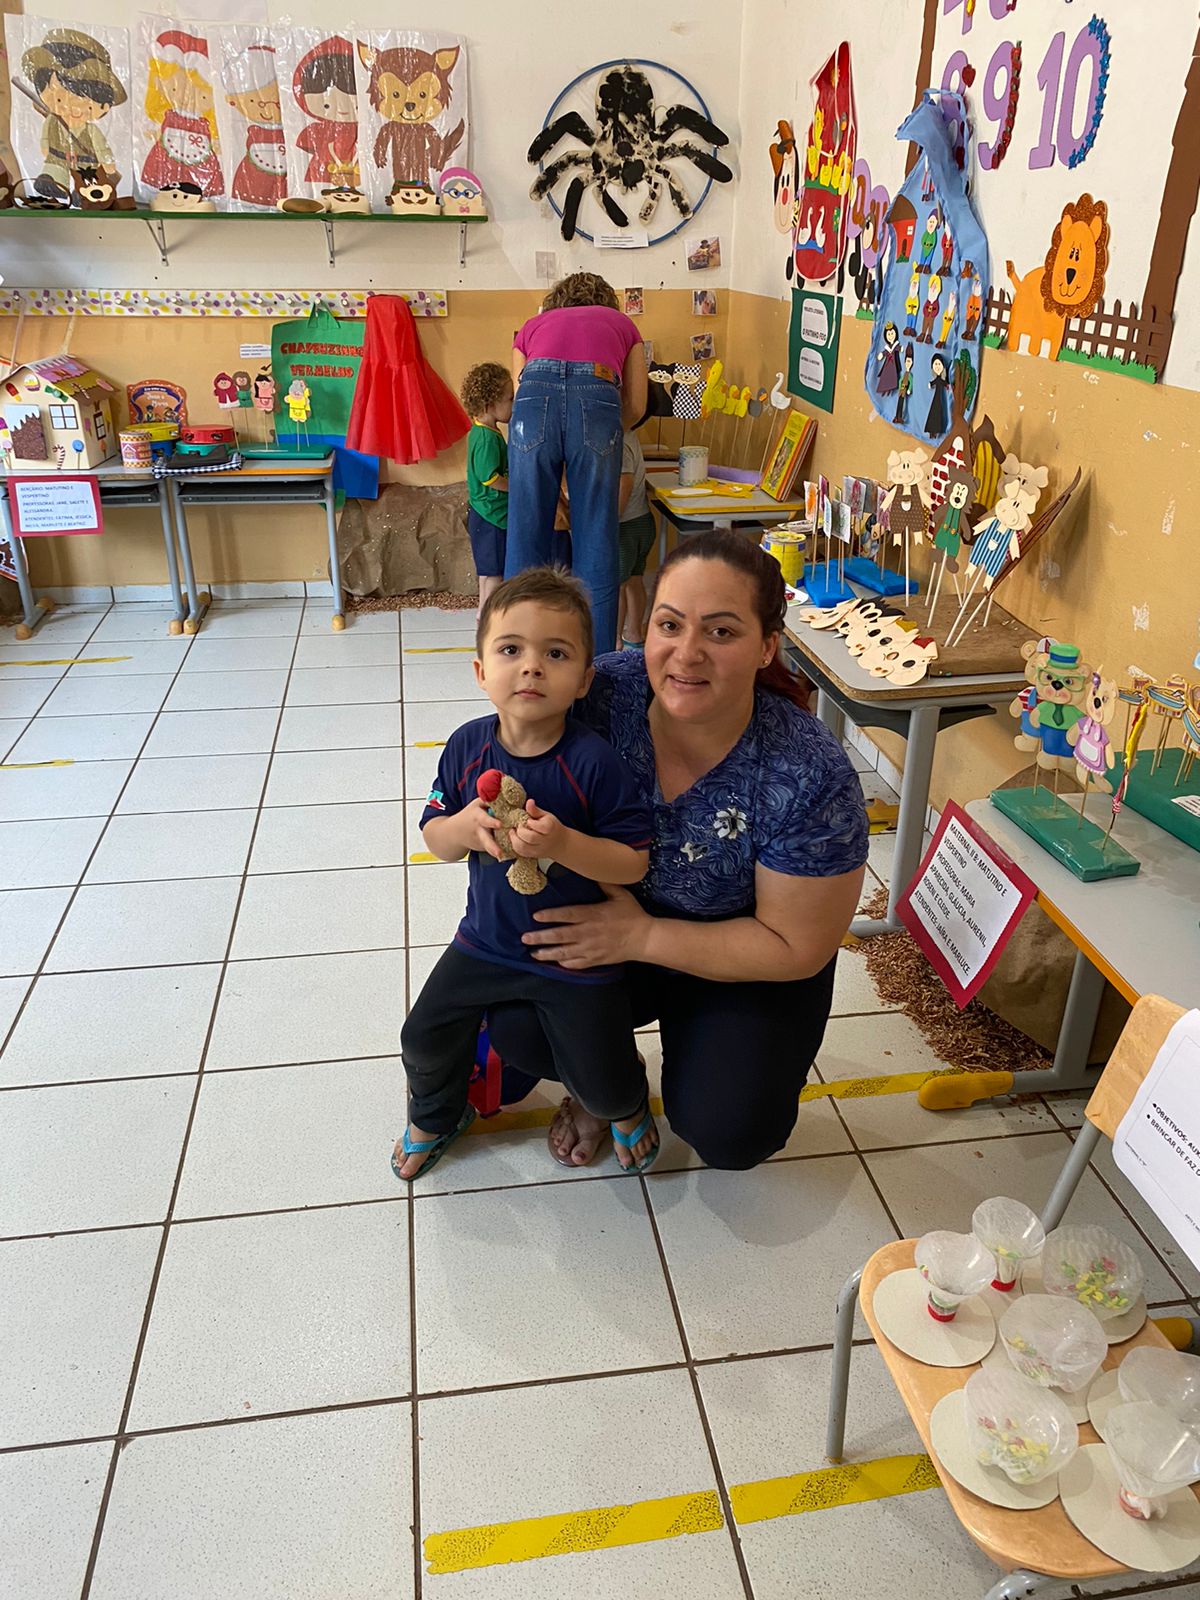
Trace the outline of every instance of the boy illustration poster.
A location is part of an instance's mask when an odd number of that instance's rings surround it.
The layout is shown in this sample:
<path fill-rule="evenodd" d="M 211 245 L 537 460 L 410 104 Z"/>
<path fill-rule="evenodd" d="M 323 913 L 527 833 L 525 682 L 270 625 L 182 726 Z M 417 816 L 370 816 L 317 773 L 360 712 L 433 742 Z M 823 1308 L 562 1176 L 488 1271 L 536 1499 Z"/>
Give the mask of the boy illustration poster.
<path fill-rule="evenodd" d="M 235 150 L 240 142 L 243 152 L 234 173 L 231 185 L 232 201 L 248 208 L 275 208 L 287 193 L 287 160 L 274 47 L 261 29 L 225 29 L 222 38 L 222 81 L 226 102 L 234 114 L 232 140 Z"/>
<path fill-rule="evenodd" d="M 128 97 L 129 59 L 127 30 L 97 28 L 93 33 L 55 25 L 38 17 L 7 17 L 5 21 L 11 59 L 21 65 L 13 80 L 12 130 L 22 173 L 37 196 L 67 203 L 82 185 L 101 176 L 115 190 L 129 171 L 131 151 Z"/>
<path fill-rule="evenodd" d="M 290 193 L 314 195 L 323 188 L 359 188 L 359 102 L 355 49 L 350 39 L 309 28 L 282 29 L 274 35 L 278 78 L 291 89 L 282 99 L 282 119 L 289 149 L 296 153 L 291 163 Z"/>
<path fill-rule="evenodd" d="M 370 149 L 368 184 L 377 203 L 397 184 L 415 182 L 436 188 L 438 176 L 457 157 L 460 161 L 466 154 L 467 122 L 467 70 L 463 41 L 447 36 L 389 32 L 371 34 L 357 45 L 360 60 L 369 75 L 367 87 L 369 115 L 364 121 L 364 150 Z"/>
<path fill-rule="evenodd" d="M 206 38 L 180 29 L 164 17 L 142 17 L 142 34 L 146 49 L 144 106 L 149 147 L 141 166 L 141 184 L 147 199 L 159 190 L 185 183 L 195 184 L 207 198 L 226 192 L 220 161 L 213 83 L 213 66 Z"/>

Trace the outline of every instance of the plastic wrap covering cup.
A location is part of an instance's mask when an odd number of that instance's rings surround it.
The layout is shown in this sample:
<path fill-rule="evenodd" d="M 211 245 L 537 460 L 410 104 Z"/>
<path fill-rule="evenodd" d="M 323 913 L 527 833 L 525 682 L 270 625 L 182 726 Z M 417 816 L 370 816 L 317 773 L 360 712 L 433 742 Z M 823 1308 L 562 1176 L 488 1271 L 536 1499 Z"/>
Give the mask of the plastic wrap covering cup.
<path fill-rule="evenodd" d="M 1103 1321 L 1117 1317 L 1130 1310 L 1139 1299 L 1144 1285 L 1144 1270 L 1134 1251 L 1116 1236 L 1101 1228 L 1090 1226 L 1063 1226 L 1047 1236 L 1042 1257 L 1043 1281 L 1047 1293 L 1078 1301 Z"/>
<path fill-rule="evenodd" d="M 1084 1390 L 1098 1371 L 1109 1347 L 1098 1321 L 1080 1305 L 1051 1295 L 1031 1294 L 1014 1302 L 1000 1319 L 999 1332 L 1010 1361 L 1018 1373 L 1041 1386 L 1073 1393 Z"/>
<path fill-rule="evenodd" d="M 999 1467 L 1014 1484 L 1035 1484 L 1064 1468 L 1078 1447 L 1078 1428 L 1059 1397 L 1012 1371 L 985 1368 L 976 1372 L 965 1384 L 963 1395 L 968 1434 L 973 1452 L 981 1465 Z"/>
<path fill-rule="evenodd" d="M 1177 1351 L 1146 1346 L 1131 1350 L 1117 1370 L 1119 1391 L 1125 1402 L 1153 1402 L 1169 1411 L 1188 1427 L 1200 1433 L 1200 1357 Z"/>
<path fill-rule="evenodd" d="M 1135 1518 L 1149 1520 L 1166 1515 L 1166 1499 L 1170 1494 L 1200 1479 L 1200 1437 L 1162 1406 L 1143 1401 L 1118 1406 L 1108 1414 L 1105 1441 L 1120 1481 L 1119 1499 L 1122 1509 Z"/>
<path fill-rule="evenodd" d="M 972 1229 L 977 1239 L 996 1256 L 997 1273 L 991 1287 L 1006 1292 L 1013 1290 L 1018 1278 L 1021 1264 L 1041 1253 L 1046 1236 L 1040 1220 L 1030 1208 L 1018 1201 L 1005 1197 L 995 1197 L 982 1202 L 972 1216 Z"/>
<path fill-rule="evenodd" d="M 996 1274 L 995 1259 L 972 1234 L 961 1234 L 945 1231 L 936 1231 L 925 1235 L 915 1246 L 915 1264 L 928 1285 L 928 1311 L 936 1321 L 948 1322 L 954 1319 L 961 1304 L 984 1289 Z"/>

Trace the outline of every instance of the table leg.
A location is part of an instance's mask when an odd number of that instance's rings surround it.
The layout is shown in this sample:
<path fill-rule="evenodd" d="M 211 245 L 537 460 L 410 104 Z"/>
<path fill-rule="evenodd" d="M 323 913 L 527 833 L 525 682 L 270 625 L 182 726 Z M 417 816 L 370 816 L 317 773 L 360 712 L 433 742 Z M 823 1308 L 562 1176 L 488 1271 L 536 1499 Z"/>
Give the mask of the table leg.
<path fill-rule="evenodd" d="M 921 705 L 908 713 L 905 756 L 887 912 L 884 919 L 860 917 L 854 919 L 850 931 L 859 938 L 898 931 L 902 925 L 896 914 L 896 904 L 915 875 L 921 859 L 930 782 L 940 714 L 939 705 Z"/>
<path fill-rule="evenodd" d="M 0 517 L 3 523 L 3 530 L 11 551 L 18 589 L 22 607 L 22 621 L 15 629 L 15 639 L 22 641 L 30 639 L 35 631 L 54 608 L 54 602 L 48 598 L 38 599 L 35 595 L 29 575 L 22 543 L 13 533 L 8 496 L 0 496 Z"/>
<path fill-rule="evenodd" d="M 178 555 L 176 547 L 169 500 L 170 488 L 164 480 L 158 480 L 159 505 L 161 518 L 168 575 L 175 608 L 175 615 L 169 620 L 168 631 L 171 636 L 179 636 L 183 631 L 183 626 L 188 613 L 188 608 L 184 601 L 180 578 Z"/>
<path fill-rule="evenodd" d="M 331 626 L 334 632 L 345 629 L 344 600 L 339 565 L 336 535 L 336 501 L 332 470 L 325 480 L 325 505 L 327 518 L 330 558 L 330 572 L 334 606 Z"/>
<path fill-rule="evenodd" d="M 169 488 L 173 517 L 189 607 L 183 630 L 188 635 L 196 634 L 211 603 L 211 594 L 207 591 L 199 591 L 196 582 L 184 507 L 178 482 L 170 481 Z"/>
<path fill-rule="evenodd" d="M 843 1460 L 845 1427 L 854 1321 L 858 1303 L 862 1270 L 858 1269 L 846 1281 L 837 1299 L 835 1317 L 835 1335 L 826 1439 L 826 1456 L 831 1463 L 839 1464 Z"/>
<path fill-rule="evenodd" d="M 817 716 L 830 730 L 841 743 L 844 736 L 845 717 L 843 712 L 834 700 L 823 690 L 818 687 L 816 712 Z"/>

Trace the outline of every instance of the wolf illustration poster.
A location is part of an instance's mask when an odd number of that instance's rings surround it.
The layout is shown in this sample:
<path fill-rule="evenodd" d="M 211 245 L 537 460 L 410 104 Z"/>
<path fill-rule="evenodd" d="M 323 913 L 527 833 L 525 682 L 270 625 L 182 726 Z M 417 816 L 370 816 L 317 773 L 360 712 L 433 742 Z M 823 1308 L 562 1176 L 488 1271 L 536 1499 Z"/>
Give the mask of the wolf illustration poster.
<path fill-rule="evenodd" d="M 398 187 L 425 184 L 436 190 L 438 176 L 448 165 L 465 163 L 468 150 L 468 92 L 465 42 L 455 36 L 391 31 L 372 32 L 355 41 L 361 70 L 366 74 L 366 94 L 360 100 L 360 157 L 363 180 L 375 210 L 384 208 L 388 194 Z"/>

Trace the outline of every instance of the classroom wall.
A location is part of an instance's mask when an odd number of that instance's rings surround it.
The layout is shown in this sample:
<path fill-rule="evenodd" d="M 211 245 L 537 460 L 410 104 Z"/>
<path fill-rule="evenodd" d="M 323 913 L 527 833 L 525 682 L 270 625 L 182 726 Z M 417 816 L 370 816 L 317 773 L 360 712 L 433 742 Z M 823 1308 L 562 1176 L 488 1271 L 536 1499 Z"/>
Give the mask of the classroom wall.
<path fill-rule="evenodd" d="M 727 363 L 746 384 L 769 383 L 786 359 L 790 293 L 783 276 L 787 240 L 772 227 L 772 175 L 766 149 L 782 116 L 805 138 L 812 103 L 809 80 L 843 37 L 851 41 L 860 155 L 893 196 L 902 182 L 906 149 L 893 136 L 914 102 L 923 24 L 934 17 L 929 78 L 938 83 L 952 51 L 963 48 L 980 71 L 972 104 L 980 106 L 983 68 L 1000 37 L 1021 37 L 1024 55 L 1022 94 L 1009 154 L 996 173 L 975 173 L 976 195 L 992 251 L 993 280 L 1003 280 L 1009 255 L 1024 272 L 1042 257 L 1061 204 L 1089 189 L 1110 205 L 1113 256 L 1106 298 L 1140 299 L 1182 92 L 1197 33 L 1195 0 L 1099 0 L 1082 15 L 1059 0 L 1018 0 L 1014 16 L 995 20 L 988 0 L 977 0 L 971 34 L 962 36 L 962 6 L 946 15 L 941 0 L 874 0 L 870 6 L 813 7 L 800 0 L 746 0 L 743 23 L 742 172 L 737 194 Z M 1084 483 L 1038 554 L 1002 585 L 999 600 L 1032 628 L 1080 643 L 1088 661 L 1120 679 L 1132 663 L 1156 675 L 1178 671 L 1191 678 L 1200 635 L 1200 532 L 1190 510 L 1200 498 L 1200 224 L 1194 218 L 1179 287 L 1167 383 L 1153 386 L 1127 377 L 989 348 L 983 353 L 978 417 L 990 413 L 999 435 L 1024 460 L 1050 466 L 1052 494 L 1081 467 Z M 1055 30 L 1073 36 L 1096 9 L 1112 31 L 1112 67 L 1102 132 L 1086 162 L 1074 170 L 1030 171 L 1027 155 L 1039 132 L 1038 67 Z M 888 452 L 912 442 L 873 414 L 862 382 L 872 323 L 854 318 L 854 291 L 848 287 L 834 413 L 820 419 L 812 469 L 836 482 L 847 472 L 883 477 Z M 1003 714 L 946 731 L 939 737 L 931 799 L 978 797 L 1028 763 L 1010 743 L 1016 724 Z M 893 760 L 903 762 L 903 740 L 871 734 Z"/>
<path fill-rule="evenodd" d="M 168 376 L 182 383 L 189 395 L 189 416 L 196 422 L 227 422 L 212 394 L 213 375 L 236 364 L 241 339 L 269 340 L 274 319 L 186 318 L 163 320 L 77 317 L 70 335 L 70 353 L 85 360 L 122 391 L 127 383 L 150 376 Z M 326 579 L 328 550 L 323 512 L 295 507 L 260 511 L 250 527 L 244 514 L 225 507 L 189 514 L 189 528 L 199 577 L 215 583 Z M 98 539 L 79 537 L 28 541 L 27 546 L 34 581 L 47 586 L 114 585 L 162 585 L 165 579 L 158 513 L 129 510 L 114 514 L 108 531 Z M 449 317 L 419 320 L 417 332 L 429 362 L 456 393 L 467 368 L 481 360 L 508 361 L 513 331 L 539 307 L 540 290 L 452 291 Z M 728 314 L 727 296 L 719 296 L 717 318 L 693 318 L 690 290 L 647 290 L 642 325 L 659 359 L 688 360 L 692 333 L 711 330 L 720 347 Z M 465 478 L 465 441 L 431 460 L 406 467 L 387 462 L 385 473 L 389 480 L 414 483 L 459 483 Z M 25 361 L 56 353 L 62 346 L 69 319 L 27 317 L 20 326 L 17 360 Z M 16 318 L 0 318 L 0 354 L 6 365 L 17 334 Z M 661 434 L 664 444 L 677 442 L 681 425 L 667 419 Z"/>

